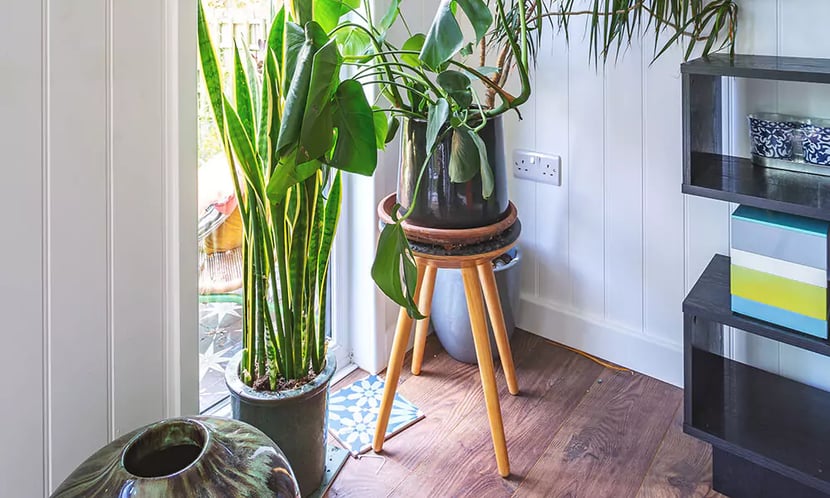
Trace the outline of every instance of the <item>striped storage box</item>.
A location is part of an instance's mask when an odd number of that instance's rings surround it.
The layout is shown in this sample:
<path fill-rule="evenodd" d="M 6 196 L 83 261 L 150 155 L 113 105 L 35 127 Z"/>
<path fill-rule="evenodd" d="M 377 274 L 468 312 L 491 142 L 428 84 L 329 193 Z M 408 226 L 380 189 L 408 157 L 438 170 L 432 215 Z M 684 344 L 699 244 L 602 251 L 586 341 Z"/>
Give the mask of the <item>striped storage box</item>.
<path fill-rule="evenodd" d="M 732 215 L 731 262 L 731 306 L 733 311 L 824 339 L 828 339 L 828 282 L 827 273 L 829 224 L 823 221 L 744 206 L 740 206 Z"/>

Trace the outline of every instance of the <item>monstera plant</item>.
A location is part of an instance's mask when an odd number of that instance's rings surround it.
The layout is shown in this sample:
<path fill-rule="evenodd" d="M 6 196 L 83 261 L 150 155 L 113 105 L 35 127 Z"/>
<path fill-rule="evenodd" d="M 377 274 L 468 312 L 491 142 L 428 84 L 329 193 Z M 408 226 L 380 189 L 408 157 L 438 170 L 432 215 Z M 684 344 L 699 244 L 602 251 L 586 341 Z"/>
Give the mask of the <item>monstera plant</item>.
<path fill-rule="evenodd" d="M 368 86 L 376 87 L 385 111 L 391 116 L 387 130 L 393 135 L 403 123 L 402 148 L 397 196 L 398 204 L 392 211 L 393 222 L 385 226 L 380 237 L 372 276 L 380 288 L 413 317 L 420 318 L 413 294 L 417 277 L 416 266 L 402 227 L 402 222 L 445 228 L 464 228 L 495 223 L 508 209 L 503 143 L 499 118 L 510 110 L 517 113 L 530 96 L 532 66 L 546 30 L 557 30 L 567 37 L 573 18 L 587 17 L 592 63 L 604 63 L 611 55 L 618 56 L 634 37 L 649 33 L 655 38 L 655 59 L 676 43 L 684 43 L 687 59 L 698 47 L 703 55 L 726 48 L 733 52 L 737 22 L 737 4 L 731 0 L 611 0 L 584 2 L 570 0 L 440 0 L 433 20 L 426 33 L 412 33 L 399 7 L 404 0 L 391 0 L 383 15 L 373 15 L 370 2 L 364 2 L 364 10 L 353 13 L 361 22 L 345 23 L 335 28 L 334 36 L 342 42 L 345 65 L 354 67 L 357 77 Z M 399 20 L 409 35 L 398 45 L 387 37 L 388 28 Z M 429 178 L 425 192 L 420 192 L 425 178 Z M 518 81 L 511 86 L 511 75 Z"/>

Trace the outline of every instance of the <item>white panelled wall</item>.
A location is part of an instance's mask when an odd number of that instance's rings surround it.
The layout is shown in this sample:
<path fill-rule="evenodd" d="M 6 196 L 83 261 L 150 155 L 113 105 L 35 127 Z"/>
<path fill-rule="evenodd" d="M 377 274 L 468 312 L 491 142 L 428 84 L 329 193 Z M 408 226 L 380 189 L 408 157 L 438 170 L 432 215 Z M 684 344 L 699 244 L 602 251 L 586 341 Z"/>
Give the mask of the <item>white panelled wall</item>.
<path fill-rule="evenodd" d="M 195 1 L 164 0 L 14 0 L 4 2 L 0 23 L 0 132 L 3 226 L 0 238 L 0 311 L 3 317 L 3 374 L 0 378 L 0 423 L 5 433 L 0 456 L 0 497 L 34 497 L 47 495 L 85 458 L 111 439 L 144 424 L 182 412 L 193 412 L 197 408 L 196 287 L 195 98 L 179 99 L 179 94 L 195 95 Z"/>
<path fill-rule="evenodd" d="M 524 121 L 509 115 L 508 154 L 520 147 L 563 156 L 563 180 L 561 188 L 512 179 L 511 194 L 525 226 L 520 245 L 525 253 L 519 326 L 535 333 L 577 347 L 677 385 L 682 385 L 682 300 L 715 252 L 729 254 L 729 214 L 735 205 L 681 194 L 681 50 L 674 48 L 651 65 L 653 40 L 648 37 L 629 48 L 619 61 L 597 69 L 589 65 L 586 41 L 575 23 L 569 50 L 559 34 L 544 39 L 534 80 L 535 98 L 523 109 Z M 738 51 L 742 53 L 830 58 L 826 35 L 826 21 L 830 16 L 830 3 L 805 0 L 741 0 Z M 748 112 L 766 110 L 830 118 L 830 88 L 817 85 L 738 81 L 727 83 L 727 141 L 734 155 L 749 155 L 745 117 Z M 736 331 L 727 340 L 728 355 L 830 390 L 829 359 Z"/>

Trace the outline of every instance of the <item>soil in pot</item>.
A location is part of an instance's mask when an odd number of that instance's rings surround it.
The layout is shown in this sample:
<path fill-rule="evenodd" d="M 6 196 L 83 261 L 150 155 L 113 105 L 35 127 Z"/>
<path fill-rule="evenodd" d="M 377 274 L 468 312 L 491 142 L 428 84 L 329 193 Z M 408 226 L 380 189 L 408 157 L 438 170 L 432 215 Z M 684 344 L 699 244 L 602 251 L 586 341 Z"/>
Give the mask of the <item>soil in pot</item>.
<path fill-rule="evenodd" d="M 477 361 L 462 277 L 459 269 L 439 269 L 436 278 L 430 317 L 435 332 L 444 349 L 456 360 L 476 365 Z M 514 313 L 518 311 L 520 292 L 520 275 L 521 251 L 516 247 L 493 261 L 494 271 L 506 326 L 508 337 L 512 337 L 515 326 Z M 491 323 L 487 315 L 488 332 L 494 357 L 498 357 L 498 353 Z"/>
<path fill-rule="evenodd" d="M 450 181 L 449 168 L 451 152 L 451 132 L 439 143 L 425 170 L 420 189 L 415 199 L 416 182 L 426 156 L 426 122 L 418 119 L 404 119 L 402 127 L 401 152 L 398 181 L 397 198 L 405 212 L 415 200 L 415 208 L 408 220 L 412 224 L 436 228 L 470 228 L 490 225 L 499 221 L 507 214 L 509 204 L 502 117 L 490 118 L 479 134 L 487 147 L 488 159 L 494 175 L 494 191 L 488 199 L 483 199 L 480 173 L 465 183 L 454 183 Z"/>
<path fill-rule="evenodd" d="M 243 383 L 238 375 L 241 353 L 233 357 L 226 366 L 225 379 L 231 394 L 231 403 L 233 418 L 251 424 L 276 442 L 283 452 L 294 470 L 302 495 L 307 497 L 319 488 L 325 472 L 326 439 L 328 418 L 327 406 L 330 383 L 336 368 L 336 360 L 333 354 L 328 353 L 323 371 L 300 388 L 275 392 L 254 390 Z"/>

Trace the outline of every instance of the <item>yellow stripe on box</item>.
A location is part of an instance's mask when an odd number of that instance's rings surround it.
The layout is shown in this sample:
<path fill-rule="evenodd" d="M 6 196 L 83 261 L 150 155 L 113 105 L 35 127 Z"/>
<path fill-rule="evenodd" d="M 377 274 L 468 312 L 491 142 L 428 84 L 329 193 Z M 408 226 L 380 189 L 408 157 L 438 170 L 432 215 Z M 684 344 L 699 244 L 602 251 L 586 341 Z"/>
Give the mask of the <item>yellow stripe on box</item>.
<path fill-rule="evenodd" d="M 731 269 L 731 293 L 740 297 L 790 311 L 822 320 L 827 320 L 827 289 L 732 264 Z"/>

